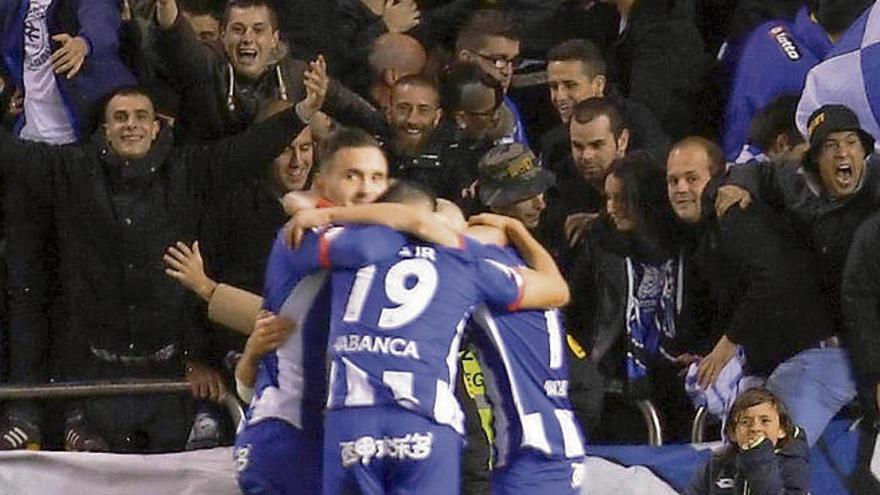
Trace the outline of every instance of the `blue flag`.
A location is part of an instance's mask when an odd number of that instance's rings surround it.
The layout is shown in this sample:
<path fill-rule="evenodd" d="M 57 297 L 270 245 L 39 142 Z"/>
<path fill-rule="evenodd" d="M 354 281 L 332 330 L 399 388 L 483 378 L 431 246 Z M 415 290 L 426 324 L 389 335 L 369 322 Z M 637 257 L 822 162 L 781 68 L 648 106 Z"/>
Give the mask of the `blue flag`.
<path fill-rule="evenodd" d="M 806 122 L 813 111 L 826 104 L 843 104 L 857 113 L 862 128 L 876 138 L 880 136 L 880 2 L 875 2 L 873 6 L 865 11 L 851 26 L 829 53 L 826 59 L 809 72 L 803 94 L 797 110 L 797 125 L 803 135 L 807 137 Z"/>

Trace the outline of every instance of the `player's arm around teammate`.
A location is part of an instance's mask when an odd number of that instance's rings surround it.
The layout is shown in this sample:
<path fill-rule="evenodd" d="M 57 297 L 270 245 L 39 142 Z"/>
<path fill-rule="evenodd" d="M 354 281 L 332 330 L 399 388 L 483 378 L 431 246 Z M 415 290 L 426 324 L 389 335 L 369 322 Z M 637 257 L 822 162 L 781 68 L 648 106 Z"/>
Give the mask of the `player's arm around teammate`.
<path fill-rule="evenodd" d="M 309 229 L 336 223 L 360 223 L 381 224 L 427 241 L 448 247 L 461 247 L 460 234 L 426 208 L 415 208 L 407 204 L 375 203 L 376 204 L 305 210 L 300 211 L 293 217 L 290 228 L 293 244 L 297 245 L 303 233 Z M 556 308 L 566 305 L 570 298 L 568 286 L 551 256 L 520 221 L 512 218 L 493 214 L 482 214 L 471 218 L 471 224 L 497 228 L 512 242 L 530 268 L 519 270 L 525 287 L 519 307 L 526 309 Z M 468 234 L 467 228 L 463 233 Z"/>
<path fill-rule="evenodd" d="M 333 224 L 357 223 L 362 224 L 379 224 L 411 235 L 422 240 L 446 247 L 456 248 L 461 246 L 460 236 L 435 216 L 432 204 L 430 209 L 415 208 L 406 204 L 390 203 L 376 203 L 367 205 L 301 210 L 292 218 L 292 241 L 294 246 L 298 245 L 302 235 L 307 229 Z"/>
<path fill-rule="evenodd" d="M 244 352 L 235 369 L 236 390 L 240 398 L 246 402 L 250 402 L 253 396 L 253 389 L 256 378 L 260 360 L 266 353 L 277 349 L 286 341 L 293 329 L 294 325 L 289 319 L 261 309 L 253 326 L 253 331 L 249 337 L 245 346 Z"/>
<path fill-rule="evenodd" d="M 530 233 L 526 227 L 519 220 L 506 216 L 487 213 L 473 216 L 469 220 L 470 225 L 486 225 L 494 227 L 505 233 L 508 238 L 526 262 L 530 269 L 520 269 L 520 273 L 523 278 L 524 291 L 520 307 L 526 309 L 556 308 L 566 305 L 570 298 L 569 288 L 552 257 Z"/>

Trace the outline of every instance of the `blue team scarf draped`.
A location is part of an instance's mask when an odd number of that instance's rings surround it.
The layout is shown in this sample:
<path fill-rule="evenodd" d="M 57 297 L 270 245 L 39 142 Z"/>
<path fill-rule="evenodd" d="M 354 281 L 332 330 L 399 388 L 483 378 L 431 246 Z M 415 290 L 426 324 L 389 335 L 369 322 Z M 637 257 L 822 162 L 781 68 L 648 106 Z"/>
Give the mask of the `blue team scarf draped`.
<path fill-rule="evenodd" d="M 672 360 L 672 358 L 666 351 L 667 343 L 676 336 L 675 317 L 680 308 L 682 285 L 681 259 L 669 259 L 660 263 L 640 262 L 627 257 L 626 262 L 628 282 L 628 290 L 626 314 L 627 349 L 626 358 L 626 370 L 631 392 L 636 396 L 645 396 L 649 390 L 647 379 L 650 365 L 659 358 Z"/>

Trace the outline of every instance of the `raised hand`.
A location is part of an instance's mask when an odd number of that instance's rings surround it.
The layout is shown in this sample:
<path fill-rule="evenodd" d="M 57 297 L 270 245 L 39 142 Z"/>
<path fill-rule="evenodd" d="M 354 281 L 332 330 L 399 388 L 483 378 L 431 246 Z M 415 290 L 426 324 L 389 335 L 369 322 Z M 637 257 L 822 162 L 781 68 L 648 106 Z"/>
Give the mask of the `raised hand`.
<path fill-rule="evenodd" d="M 160 27 L 164 29 L 170 28 L 175 22 L 178 16 L 179 12 L 178 6 L 176 0 L 156 0 L 156 19 Z"/>
<path fill-rule="evenodd" d="M 321 54 L 315 61 L 309 63 L 309 69 L 305 72 L 303 81 L 306 89 L 306 96 L 301 102 L 297 104 L 297 113 L 303 120 L 310 121 L 313 115 L 320 111 L 324 103 L 329 85 L 329 77 L 327 74 L 326 62 Z"/>
<path fill-rule="evenodd" d="M 420 21 L 420 13 L 414 0 L 402 0 L 395 2 L 395 0 L 387 0 L 385 3 L 382 19 L 390 33 L 405 33 L 418 25 Z"/>

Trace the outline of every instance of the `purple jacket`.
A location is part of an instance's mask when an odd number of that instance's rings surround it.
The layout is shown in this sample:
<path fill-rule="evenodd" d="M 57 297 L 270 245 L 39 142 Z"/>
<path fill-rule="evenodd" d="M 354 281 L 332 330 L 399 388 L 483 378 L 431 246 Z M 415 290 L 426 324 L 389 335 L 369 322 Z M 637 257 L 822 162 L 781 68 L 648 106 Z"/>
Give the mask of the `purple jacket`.
<path fill-rule="evenodd" d="M 79 139 L 88 136 L 95 127 L 101 110 L 100 106 L 104 98 L 115 89 L 137 83 L 129 68 L 124 65 L 118 54 L 120 23 L 119 9 L 116 0 L 54 0 L 49 6 L 47 17 L 49 37 L 64 33 L 85 38 L 89 44 L 89 51 L 79 75 L 70 80 L 63 76 L 55 78 Z M 29 8 L 29 0 L 0 0 L 0 50 L 5 71 L 10 77 L 14 86 L 23 88 L 24 29 L 24 20 Z M 20 118 L 16 126 L 19 130 L 24 124 L 24 118 Z M 58 49 L 59 45 L 50 39 L 53 51 Z"/>

